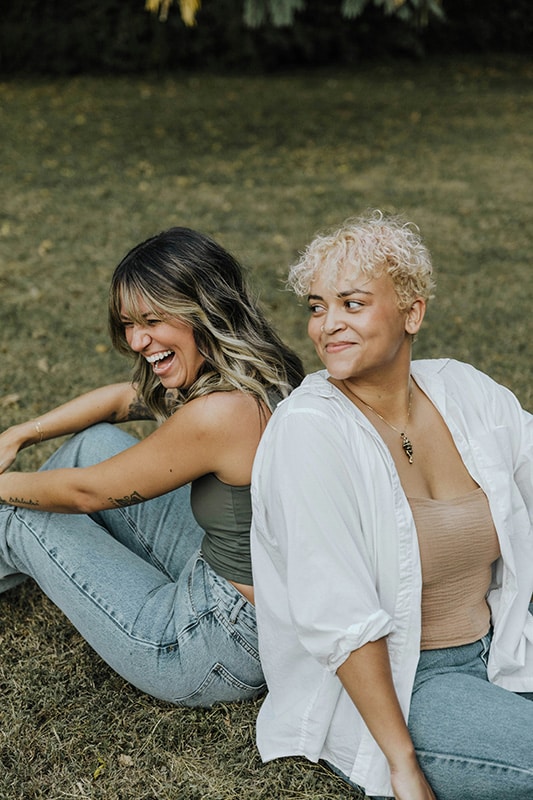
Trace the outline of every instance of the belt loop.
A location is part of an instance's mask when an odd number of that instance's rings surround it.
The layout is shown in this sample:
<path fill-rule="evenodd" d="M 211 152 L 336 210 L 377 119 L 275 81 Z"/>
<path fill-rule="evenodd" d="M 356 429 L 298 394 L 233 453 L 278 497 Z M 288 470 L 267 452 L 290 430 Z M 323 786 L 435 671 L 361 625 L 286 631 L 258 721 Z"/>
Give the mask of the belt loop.
<path fill-rule="evenodd" d="M 486 667 L 488 664 L 488 656 L 490 649 L 492 638 L 492 628 L 485 636 L 481 638 L 480 643 L 481 641 L 482 651 L 480 654 L 481 659 Z"/>
<path fill-rule="evenodd" d="M 247 602 L 246 598 L 241 595 L 237 600 L 231 612 L 229 617 L 231 624 L 235 624 L 237 620 L 239 614 L 241 610 Z"/>

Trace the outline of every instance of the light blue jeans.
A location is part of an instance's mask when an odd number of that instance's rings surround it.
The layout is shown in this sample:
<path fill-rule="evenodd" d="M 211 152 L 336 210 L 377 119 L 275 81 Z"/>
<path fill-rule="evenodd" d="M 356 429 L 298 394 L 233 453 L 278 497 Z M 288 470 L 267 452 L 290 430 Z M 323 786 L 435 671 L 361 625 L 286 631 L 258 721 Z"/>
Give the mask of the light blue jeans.
<path fill-rule="evenodd" d="M 253 699 L 266 690 L 258 653 L 255 609 L 228 581 L 215 573 L 201 556 L 200 545 L 203 534 L 191 513 L 189 486 L 134 506 L 85 515 L 58 514 L 0 506 L 0 591 L 10 588 L 26 576 L 31 576 L 51 600 L 64 612 L 91 646 L 117 673 L 146 693 L 178 705 L 207 706 L 217 702 Z M 74 436 L 48 460 L 42 469 L 89 465 L 103 460 L 136 443 L 135 439 L 113 425 L 101 424 Z"/>
<path fill-rule="evenodd" d="M 533 702 L 533 694 L 515 694 L 491 684 L 487 678 L 486 663 L 491 641 L 490 635 L 472 644 L 444 649 L 422 651 L 414 682 L 408 725 L 420 765 L 438 800 L 533 800 Z"/>

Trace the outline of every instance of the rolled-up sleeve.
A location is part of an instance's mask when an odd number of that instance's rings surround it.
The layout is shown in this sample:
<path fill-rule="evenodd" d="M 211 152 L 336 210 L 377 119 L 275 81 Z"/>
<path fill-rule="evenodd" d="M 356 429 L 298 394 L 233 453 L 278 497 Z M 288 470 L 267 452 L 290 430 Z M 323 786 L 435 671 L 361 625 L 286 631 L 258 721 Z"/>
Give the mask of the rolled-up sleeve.
<path fill-rule="evenodd" d="M 274 591 L 278 597 L 265 597 L 265 602 L 283 602 L 278 593 L 285 594 L 283 604 L 301 646 L 330 671 L 335 672 L 354 649 L 388 634 L 393 626 L 392 617 L 381 605 L 376 586 L 377 582 L 372 545 L 376 517 L 369 512 L 376 499 L 367 497 L 368 492 L 373 493 L 364 452 L 354 459 L 354 448 L 364 446 L 361 437 L 346 429 L 351 424 L 315 407 L 301 405 L 279 410 L 267 428 L 254 469 L 253 494 L 254 501 L 255 582 L 263 596 Z M 261 554 L 262 550 L 277 574 L 275 580 L 267 581 L 266 574 L 261 574 Z"/>

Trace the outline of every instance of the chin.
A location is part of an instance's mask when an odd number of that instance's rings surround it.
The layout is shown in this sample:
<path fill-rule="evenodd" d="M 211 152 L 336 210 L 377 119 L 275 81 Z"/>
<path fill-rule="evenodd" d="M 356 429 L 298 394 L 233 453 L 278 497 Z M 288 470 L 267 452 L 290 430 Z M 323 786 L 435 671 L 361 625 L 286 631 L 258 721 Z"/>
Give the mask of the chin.
<path fill-rule="evenodd" d="M 328 365 L 324 365 L 330 377 L 340 381 L 348 379 L 352 377 L 352 371 L 347 368 L 343 369 L 339 367 L 331 367 L 331 369 Z"/>
<path fill-rule="evenodd" d="M 170 378 L 166 378 L 160 379 L 161 385 L 166 389 L 174 389 L 174 390 L 186 388 L 183 383 L 175 379 Z"/>

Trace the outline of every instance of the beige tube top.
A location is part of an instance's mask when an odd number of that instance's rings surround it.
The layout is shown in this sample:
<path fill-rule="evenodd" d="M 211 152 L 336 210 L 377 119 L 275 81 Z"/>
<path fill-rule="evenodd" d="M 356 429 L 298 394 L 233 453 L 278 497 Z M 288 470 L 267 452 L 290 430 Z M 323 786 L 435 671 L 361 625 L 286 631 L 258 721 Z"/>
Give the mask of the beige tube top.
<path fill-rule="evenodd" d="M 486 496 L 479 488 L 463 496 L 449 500 L 435 500 L 427 498 L 408 498 L 417 529 L 422 569 L 422 623 L 421 650 L 438 649 L 471 643 L 486 635 L 490 626 L 490 612 L 486 599 L 492 576 L 492 564 L 500 557 L 500 548 Z"/>

